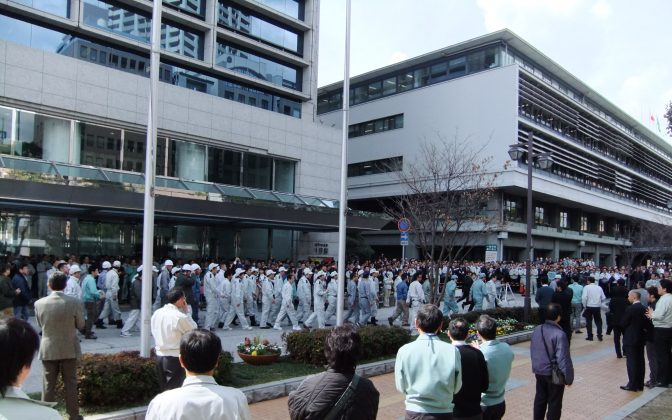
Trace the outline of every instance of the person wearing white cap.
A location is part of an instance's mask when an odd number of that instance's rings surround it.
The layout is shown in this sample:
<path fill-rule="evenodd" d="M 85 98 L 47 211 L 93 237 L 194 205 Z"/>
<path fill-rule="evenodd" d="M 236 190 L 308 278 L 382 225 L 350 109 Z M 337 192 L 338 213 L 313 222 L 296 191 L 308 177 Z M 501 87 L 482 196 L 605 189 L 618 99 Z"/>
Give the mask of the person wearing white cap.
<path fill-rule="evenodd" d="M 275 319 L 274 330 L 282 330 L 281 323 L 284 317 L 288 316 L 293 326 L 293 330 L 298 331 L 302 329 L 299 327 L 295 309 L 293 305 L 293 289 L 292 285 L 295 280 L 295 275 L 291 272 L 288 276 L 287 281 L 283 286 L 282 291 L 282 302 L 280 311 Z"/>
<path fill-rule="evenodd" d="M 336 307 L 338 290 L 338 275 L 337 271 L 333 271 L 329 276 L 326 292 L 327 302 L 328 305 L 324 314 L 325 326 L 330 326 L 331 317 L 335 315 L 336 311 Z"/>
<path fill-rule="evenodd" d="M 377 325 L 377 320 L 376 318 L 378 310 L 378 303 L 380 286 L 379 273 L 377 269 L 373 268 L 370 273 L 369 284 L 371 289 L 370 296 L 371 317 L 371 321 L 370 321 L 372 325 Z"/>
<path fill-rule="evenodd" d="M 178 266 L 173 268 L 171 271 L 171 277 L 169 283 L 168 290 L 169 290 L 175 287 L 175 282 L 176 284 L 177 277 L 181 271 L 181 268 L 182 267 Z"/>
<path fill-rule="evenodd" d="M 123 326 L 121 318 L 121 314 L 118 301 L 119 283 L 119 279 L 118 270 L 121 265 L 120 261 L 114 261 L 111 268 L 108 272 L 105 278 L 106 297 L 104 306 L 98 320 L 100 323 L 111 313 L 115 323 L 120 330 Z"/>
<path fill-rule="evenodd" d="M 273 326 L 268 321 L 271 310 L 274 303 L 274 286 L 273 279 L 275 275 L 275 271 L 268 269 L 261 278 L 261 288 L 262 308 L 260 322 L 261 329 L 268 329 Z"/>
<path fill-rule="evenodd" d="M 80 284 L 81 268 L 77 265 L 72 265 L 69 270 L 69 277 L 65 288 L 63 291 L 64 294 L 78 299 L 81 301 L 82 289 Z"/>
<path fill-rule="evenodd" d="M 273 289 L 274 302 L 272 306 L 271 312 L 269 318 L 274 321 L 280 311 L 282 304 L 282 289 L 286 278 L 286 274 L 287 270 L 284 266 L 280 266 L 277 273 L 273 279 Z"/>
<path fill-rule="evenodd" d="M 392 291 L 392 286 L 394 282 L 394 274 L 388 265 L 383 272 L 383 285 L 384 289 L 383 306 L 388 308 L 390 305 L 390 300 L 393 296 Z"/>
<path fill-rule="evenodd" d="M 175 288 L 180 288 L 183 290 L 187 304 L 190 309 L 190 313 L 194 301 L 193 292 L 193 286 L 195 281 L 192 275 L 192 266 L 189 264 L 183 264 L 181 272 L 177 276 L 175 284 Z M 193 320 L 193 312 L 191 315 Z"/>
<path fill-rule="evenodd" d="M 204 290 L 207 308 L 206 311 L 206 318 L 204 328 L 214 331 L 219 323 L 220 313 L 221 308 L 220 301 L 220 293 L 216 277 L 216 274 L 219 269 L 219 265 L 212 263 L 208 265 L 208 270 L 205 274 L 204 279 Z"/>
<path fill-rule="evenodd" d="M 174 265 L 173 260 L 167 259 L 164 263 L 163 268 L 157 278 L 156 283 L 156 297 L 155 301 L 153 305 L 153 310 L 156 310 L 163 306 L 167 302 L 166 295 L 169 289 L 169 285 L 172 274 L 172 270 Z"/>
<path fill-rule="evenodd" d="M 122 330 L 120 334 L 123 337 L 132 337 L 131 331 L 136 325 L 140 319 L 141 309 L 142 281 L 143 265 L 139 265 L 136 270 L 137 273 L 133 276 L 129 289 L 130 293 L 130 304 L 131 310 Z"/>
<path fill-rule="evenodd" d="M 194 280 L 194 283 L 192 287 L 193 301 L 191 305 L 192 311 L 192 317 L 195 322 L 199 323 L 199 314 L 201 295 L 202 276 L 202 272 L 201 268 L 199 264 L 195 263 L 191 265 L 192 276 Z"/>
<path fill-rule="evenodd" d="M 369 271 L 359 270 L 360 278 L 358 286 L 359 303 L 360 313 L 360 317 L 358 322 L 361 326 L 365 326 L 368 324 L 371 317 L 371 288 L 369 278 Z"/>
<path fill-rule="evenodd" d="M 358 284 L 359 278 L 359 274 L 357 271 L 353 270 L 351 274 L 351 278 L 348 280 L 347 289 L 348 296 L 347 300 L 348 306 L 348 311 L 345 317 L 344 316 L 344 321 L 348 321 L 352 318 L 354 319 L 354 323 L 357 324 L 359 321 L 360 312 L 359 307 Z"/>
<path fill-rule="evenodd" d="M 219 326 L 225 330 L 232 330 L 229 326 L 225 325 L 225 322 L 231 309 L 231 279 L 233 274 L 231 270 L 226 270 L 226 265 L 223 265 L 224 268 L 219 270 L 216 276 L 218 286 L 219 294 L 220 311 Z"/>
<path fill-rule="evenodd" d="M 325 328 L 325 309 L 326 287 L 325 281 L 326 273 L 323 271 L 319 271 L 315 276 L 313 288 L 313 295 L 314 311 L 306 321 L 304 321 L 304 327 L 308 328 L 312 328 L 315 320 L 317 320 L 317 328 Z"/>
<path fill-rule="evenodd" d="M 297 286 L 297 293 L 299 301 L 297 312 L 297 318 L 299 322 L 306 321 L 309 317 L 311 313 L 311 306 L 312 300 L 311 285 L 309 279 L 312 275 L 312 271 L 308 268 L 303 269 L 303 275 L 300 279 Z"/>
<path fill-rule="evenodd" d="M 251 326 L 259 326 L 256 322 L 257 308 L 257 274 L 258 270 L 254 267 L 250 267 L 242 277 L 242 281 L 244 292 L 245 311 L 245 315 L 250 317 L 251 322 Z"/>
<path fill-rule="evenodd" d="M 227 315 L 225 323 L 225 327 L 229 327 L 235 316 L 238 316 L 242 329 L 247 330 L 253 329 L 249 325 L 244 313 L 244 291 L 240 276 L 246 272 L 241 268 L 237 268 L 231 280 L 231 307 Z"/>

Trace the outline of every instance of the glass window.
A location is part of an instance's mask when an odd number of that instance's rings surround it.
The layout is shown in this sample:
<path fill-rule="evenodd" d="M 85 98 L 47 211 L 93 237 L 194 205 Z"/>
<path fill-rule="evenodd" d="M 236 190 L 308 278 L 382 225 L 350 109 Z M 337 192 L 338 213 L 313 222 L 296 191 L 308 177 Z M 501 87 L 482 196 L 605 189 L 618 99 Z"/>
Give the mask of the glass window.
<path fill-rule="evenodd" d="M 545 219 L 544 208 L 542 207 L 535 207 L 535 224 L 543 224 L 545 223 Z"/>
<path fill-rule="evenodd" d="M 580 220 L 581 224 L 580 228 L 582 232 L 583 231 L 589 231 L 588 218 L 587 216 L 581 216 Z"/>
<path fill-rule="evenodd" d="M 6 16 L 0 14 L 0 39 L 14 42 L 23 45 L 49 52 L 61 53 L 61 45 L 68 37 L 66 34 L 48 29 Z"/>
<path fill-rule="evenodd" d="M 145 154 L 146 133 L 140 133 L 125 131 L 124 134 L 124 146 L 123 169 L 129 171 L 136 171 L 144 174 Z M 158 160 L 158 149 L 157 151 L 157 162 Z M 163 174 L 158 172 L 157 172 L 157 174 Z"/>
<path fill-rule="evenodd" d="M 14 144 L 14 154 L 20 156 L 66 163 L 69 161 L 71 125 L 70 120 L 51 117 L 24 111 L 17 111 L 17 138 Z"/>
<path fill-rule="evenodd" d="M 240 185 L 241 157 L 241 153 L 239 152 L 210 147 L 208 150 L 208 181 L 221 184 L 236 185 Z"/>
<path fill-rule="evenodd" d="M 413 81 L 414 77 L 412 72 L 408 72 L 408 73 L 403 74 L 398 77 L 398 91 L 401 92 L 412 89 L 413 87 Z"/>
<path fill-rule="evenodd" d="M 205 146 L 189 142 L 173 140 L 170 140 L 167 174 L 170 176 L 187 180 L 203 181 L 206 180 L 205 171 L 206 157 Z"/>
<path fill-rule="evenodd" d="M 417 88 L 419 87 L 426 86 L 428 83 L 429 73 L 429 69 L 427 68 L 423 68 L 419 69 L 414 70 L 414 83 L 413 88 Z"/>
<path fill-rule="evenodd" d="M 396 77 L 391 77 L 384 80 L 383 81 L 383 95 L 387 95 L 396 93 L 397 84 Z"/>
<path fill-rule="evenodd" d="M 180 10 L 196 16 L 203 19 L 205 18 L 205 0 L 163 0 L 163 4 L 168 6 L 172 8 Z"/>
<path fill-rule="evenodd" d="M 605 232 L 605 221 L 603 220 L 599 220 L 599 226 L 598 231 L 601 233 Z"/>
<path fill-rule="evenodd" d="M 287 65 L 271 59 L 263 57 L 257 54 L 233 44 L 221 42 L 219 41 L 217 51 L 217 65 L 239 73 L 270 82 L 277 85 L 297 90 L 301 90 L 301 84 L 302 74 L 301 70 L 293 66 Z"/>
<path fill-rule="evenodd" d="M 520 219 L 519 208 L 518 202 L 514 200 L 508 199 L 506 201 L 505 199 L 504 216 L 505 220 L 510 221 L 517 221 Z"/>
<path fill-rule="evenodd" d="M 562 228 L 567 228 L 569 227 L 568 220 L 568 213 L 564 211 L 560 212 L 560 222 L 559 226 Z"/>
<path fill-rule="evenodd" d="M 120 169 L 121 164 L 120 159 L 121 137 L 121 130 L 104 127 L 86 123 L 78 123 L 78 129 L 80 137 L 80 156 L 81 164 L 114 169 Z"/>
<path fill-rule="evenodd" d="M 351 164 L 348 165 L 348 177 L 352 177 L 377 174 L 390 172 L 401 171 L 403 166 L 403 157 L 397 157 L 382 159 Z"/>
<path fill-rule="evenodd" d="M 224 0 L 219 3 L 219 9 L 218 24 L 232 30 L 260 40 L 261 41 L 291 52 L 302 54 L 301 36 L 296 32 L 284 27 L 279 24 L 273 23 L 266 17 L 258 16 L 253 12 L 239 6 L 229 1 Z"/>
<path fill-rule="evenodd" d="M 247 153 L 245 152 L 243 162 L 243 186 L 247 187 L 271 190 L 271 171 L 272 159 L 268 157 L 264 156 Z"/>
<path fill-rule="evenodd" d="M 277 159 L 275 159 L 274 188 L 275 191 L 291 193 L 294 193 L 295 183 L 295 162 Z"/>
<path fill-rule="evenodd" d="M 202 60 L 204 53 L 204 34 L 191 30 L 184 29 L 178 25 L 171 23 L 162 23 L 161 28 L 161 47 L 163 50 L 179 54 L 188 57 Z"/>
<path fill-rule="evenodd" d="M 381 96 L 382 94 L 382 82 L 380 81 L 373 81 L 375 82 L 371 82 L 368 86 L 368 98 L 369 100 L 377 98 Z"/>
<path fill-rule="evenodd" d="M 403 114 L 399 114 L 394 116 L 386 117 L 370 121 L 350 125 L 348 133 L 349 138 L 353 138 L 370 134 L 377 133 L 400 128 L 403 128 Z"/>
<path fill-rule="evenodd" d="M 12 117 L 13 111 L 9 108 L 0 107 L 0 153 L 5 154 L 11 154 L 11 145 L 13 134 Z"/>
<path fill-rule="evenodd" d="M 360 103 L 365 102 L 368 98 L 368 86 L 359 86 L 354 88 L 351 92 L 351 103 L 357 104 Z"/>
<path fill-rule="evenodd" d="M 434 83 L 446 79 L 447 75 L 448 63 L 444 61 L 445 62 L 438 63 L 431 66 L 430 72 L 431 82 Z"/>
<path fill-rule="evenodd" d="M 304 18 L 304 5 L 303 0 L 258 0 L 259 2 L 264 4 L 269 7 L 296 19 L 303 20 Z"/>
<path fill-rule="evenodd" d="M 108 3 L 100 0 L 84 0 L 83 13 L 83 21 L 87 25 L 99 28 L 146 43 L 150 43 L 151 31 L 151 18 L 145 14 L 126 7 L 122 8 L 115 4 Z"/>
<path fill-rule="evenodd" d="M 461 76 L 466 74 L 466 57 L 460 57 L 450 60 L 448 63 L 448 73 L 450 78 Z"/>
<path fill-rule="evenodd" d="M 69 11 L 70 4 L 69 0 L 11 0 L 9 1 L 25 5 L 48 13 L 63 17 L 68 18 L 70 14 Z"/>

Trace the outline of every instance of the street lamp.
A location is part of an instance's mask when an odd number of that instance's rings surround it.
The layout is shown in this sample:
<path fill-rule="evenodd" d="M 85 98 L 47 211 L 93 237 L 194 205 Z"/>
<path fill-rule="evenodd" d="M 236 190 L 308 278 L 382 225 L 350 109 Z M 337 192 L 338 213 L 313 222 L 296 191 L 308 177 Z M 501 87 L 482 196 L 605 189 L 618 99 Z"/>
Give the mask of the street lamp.
<path fill-rule="evenodd" d="M 532 208 L 532 170 L 535 163 L 542 169 L 546 170 L 551 168 L 553 164 L 552 154 L 547 152 L 535 154 L 533 152 L 533 132 L 531 129 L 528 136 L 527 151 L 519 144 L 510 146 L 508 153 L 512 160 L 517 161 L 521 160 L 526 153 L 527 155 L 527 226 L 526 249 L 527 258 L 526 261 L 526 278 L 524 302 L 524 322 L 529 322 L 531 309 L 531 299 L 530 295 L 531 283 L 532 238 L 532 227 L 533 223 Z"/>

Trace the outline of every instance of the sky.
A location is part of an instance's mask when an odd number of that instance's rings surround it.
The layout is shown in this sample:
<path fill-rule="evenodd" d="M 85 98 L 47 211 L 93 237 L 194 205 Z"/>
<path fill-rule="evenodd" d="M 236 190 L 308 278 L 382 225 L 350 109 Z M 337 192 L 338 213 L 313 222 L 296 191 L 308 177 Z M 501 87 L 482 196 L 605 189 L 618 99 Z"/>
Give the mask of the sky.
<path fill-rule="evenodd" d="M 356 75 L 502 29 L 508 28 L 655 133 L 672 143 L 672 138 L 665 134 L 664 106 L 672 100 L 672 1 L 666 0 L 360 0 L 352 0 L 350 76 Z M 318 87 L 343 80 L 345 19 L 345 0 L 320 0 Z M 661 133 L 651 119 L 652 115 L 659 120 Z"/>

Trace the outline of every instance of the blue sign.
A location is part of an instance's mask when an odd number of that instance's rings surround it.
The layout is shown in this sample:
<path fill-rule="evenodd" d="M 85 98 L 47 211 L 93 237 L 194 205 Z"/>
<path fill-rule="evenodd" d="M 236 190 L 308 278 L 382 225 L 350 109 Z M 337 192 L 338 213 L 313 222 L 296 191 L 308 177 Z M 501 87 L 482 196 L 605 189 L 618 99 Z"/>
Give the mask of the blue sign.
<path fill-rule="evenodd" d="M 403 246 L 407 246 L 409 242 L 409 236 L 408 232 L 401 232 L 400 235 L 400 244 Z"/>
<path fill-rule="evenodd" d="M 398 222 L 398 230 L 401 232 L 407 232 L 409 231 L 411 227 L 410 220 L 406 218 L 401 218 Z"/>

